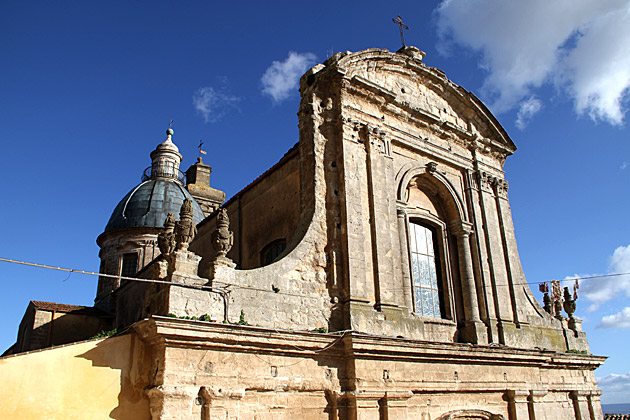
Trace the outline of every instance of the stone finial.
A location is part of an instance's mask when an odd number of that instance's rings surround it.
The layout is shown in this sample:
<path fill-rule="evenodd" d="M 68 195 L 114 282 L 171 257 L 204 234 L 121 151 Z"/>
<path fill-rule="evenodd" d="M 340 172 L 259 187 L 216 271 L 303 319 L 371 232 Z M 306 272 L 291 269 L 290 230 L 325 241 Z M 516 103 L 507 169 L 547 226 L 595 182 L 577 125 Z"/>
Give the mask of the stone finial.
<path fill-rule="evenodd" d="M 175 249 L 176 242 L 175 241 L 175 235 L 174 233 L 176 222 L 174 214 L 168 213 L 166 220 L 165 220 L 163 229 L 159 233 L 157 238 L 158 246 L 162 255 L 166 256 L 172 253 Z"/>
<path fill-rule="evenodd" d="M 229 230 L 229 217 L 225 208 L 221 208 L 218 210 L 217 221 L 217 227 L 211 237 L 212 245 L 219 257 L 225 257 L 232 247 L 233 245 L 233 232 Z"/>
<path fill-rule="evenodd" d="M 193 220 L 192 200 L 190 198 L 186 198 L 183 203 L 180 210 L 180 220 L 176 223 L 175 230 L 175 237 L 177 244 L 177 250 L 187 250 L 190 243 L 196 234 L 197 232 L 196 226 Z"/>
<path fill-rule="evenodd" d="M 550 297 L 548 292 L 545 292 L 543 297 L 543 301 L 544 305 L 543 307 L 546 312 L 550 314 L 552 314 L 553 309 L 551 297 Z"/>
<path fill-rule="evenodd" d="M 563 314 L 562 316 L 563 302 L 562 289 L 561 284 L 559 280 L 553 280 L 549 283 L 551 283 L 551 298 L 553 303 L 554 313 L 554 317 L 560 320 L 564 319 Z"/>
<path fill-rule="evenodd" d="M 577 329 L 576 320 L 574 315 L 576 308 L 576 303 L 571 294 L 568 287 L 564 287 L 564 298 L 563 307 L 569 318 L 568 323 L 569 328 L 577 333 Z"/>

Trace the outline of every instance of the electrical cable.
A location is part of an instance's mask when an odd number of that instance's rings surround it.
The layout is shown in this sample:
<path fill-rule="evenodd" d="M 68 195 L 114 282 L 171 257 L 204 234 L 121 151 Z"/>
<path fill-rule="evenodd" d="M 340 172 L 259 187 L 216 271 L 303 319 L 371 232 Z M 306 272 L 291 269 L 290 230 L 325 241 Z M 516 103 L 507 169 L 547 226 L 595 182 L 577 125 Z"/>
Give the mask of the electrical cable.
<path fill-rule="evenodd" d="M 99 273 L 83 270 L 52 266 L 43 264 L 28 262 L 10 259 L 0 257 L 0 261 L 5 262 L 47 269 L 90 275 L 109 278 L 114 278 L 124 280 L 150 283 L 165 284 L 187 288 L 202 290 L 206 290 L 221 293 L 230 292 L 229 288 L 236 288 L 278 294 L 299 297 L 310 297 L 306 295 L 270 290 L 259 288 L 218 281 L 212 282 L 223 286 L 210 286 L 194 285 L 178 283 L 162 280 L 147 279 L 125 276 Z M 550 280 L 520 283 L 513 283 L 514 286 L 521 285 L 532 285 L 546 283 L 553 281 L 591 280 L 596 279 L 630 275 L 630 271 L 623 273 L 613 273 L 600 275 L 580 276 L 573 276 L 560 280 Z M 510 286 L 508 285 L 495 285 L 498 286 Z"/>

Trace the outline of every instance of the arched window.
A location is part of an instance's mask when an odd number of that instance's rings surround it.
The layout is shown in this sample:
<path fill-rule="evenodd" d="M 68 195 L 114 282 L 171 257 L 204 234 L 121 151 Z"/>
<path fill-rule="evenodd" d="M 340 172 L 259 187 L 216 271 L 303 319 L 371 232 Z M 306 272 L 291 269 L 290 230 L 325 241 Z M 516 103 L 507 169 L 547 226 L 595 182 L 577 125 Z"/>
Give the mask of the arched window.
<path fill-rule="evenodd" d="M 280 254 L 285 250 L 286 246 L 286 239 L 279 239 L 272 242 L 265 246 L 261 252 L 261 266 L 264 266 L 270 264 L 275 261 Z"/>
<path fill-rule="evenodd" d="M 409 246 L 411 271 L 413 288 L 413 296 L 415 311 L 418 315 L 437 318 L 444 318 L 444 310 L 442 285 L 438 246 L 438 240 L 435 229 L 426 225 L 412 221 L 409 221 Z"/>

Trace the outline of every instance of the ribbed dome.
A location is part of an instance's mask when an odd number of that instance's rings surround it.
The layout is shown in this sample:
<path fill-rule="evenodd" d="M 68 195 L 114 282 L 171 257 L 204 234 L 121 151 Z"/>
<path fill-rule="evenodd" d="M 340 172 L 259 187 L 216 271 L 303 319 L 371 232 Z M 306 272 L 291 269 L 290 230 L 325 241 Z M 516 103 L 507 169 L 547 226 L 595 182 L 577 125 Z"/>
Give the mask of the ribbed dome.
<path fill-rule="evenodd" d="M 186 198 L 191 198 L 193 203 L 193 223 L 199 223 L 204 219 L 204 215 L 199 205 L 185 188 L 179 182 L 172 178 L 154 177 L 143 182 L 129 192 L 117 205 L 108 222 L 104 232 L 112 231 L 116 229 L 140 227 L 162 227 L 168 213 L 173 213 L 179 220 L 179 212 L 182 204 Z"/>

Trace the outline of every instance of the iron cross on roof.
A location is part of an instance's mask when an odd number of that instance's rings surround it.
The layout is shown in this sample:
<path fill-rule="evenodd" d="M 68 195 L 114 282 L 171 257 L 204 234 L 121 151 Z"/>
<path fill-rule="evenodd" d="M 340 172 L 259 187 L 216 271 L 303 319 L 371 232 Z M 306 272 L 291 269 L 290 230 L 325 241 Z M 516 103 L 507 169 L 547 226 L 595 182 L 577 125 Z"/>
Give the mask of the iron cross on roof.
<path fill-rule="evenodd" d="M 403 23 L 402 19 L 399 14 L 396 18 L 392 18 L 392 21 L 399 26 L 401 39 L 402 45 L 404 47 L 406 46 L 404 40 L 403 30 L 405 29 L 409 29 L 409 27 Z"/>

